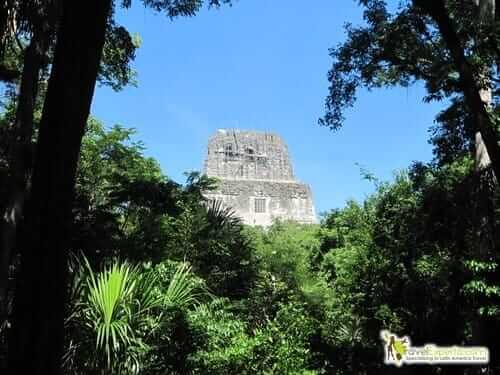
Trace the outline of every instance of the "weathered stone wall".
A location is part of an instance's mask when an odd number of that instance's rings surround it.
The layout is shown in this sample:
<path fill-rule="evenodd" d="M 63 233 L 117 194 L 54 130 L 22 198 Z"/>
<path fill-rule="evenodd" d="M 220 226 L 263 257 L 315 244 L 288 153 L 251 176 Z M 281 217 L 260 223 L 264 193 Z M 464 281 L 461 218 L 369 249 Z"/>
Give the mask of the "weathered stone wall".
<path fill-rule="evenodd" d="M 273 219 L 277 218 L 298 221 L 302 223 L 316 223 L 316 219 L 311 191 L 308 185 L 295 182 L 254 181 L 250 180 L 242 181 L 221 179 L 217 191 L 206 194 L 207 198 L 220 200 L 233 209 L 243 220 L 246 224 L 267 226 L 272 224 Z M 256 199 L 264 199 L 265 204 L 265 208 L 264 212 L 256 212 Z"/>
<path fill-rule="evenodd" d="M 268 226 L 276 218 L 288 220 L 293 220 L 303 223 L 317 223 L 311 191 L 308 185 L 299 182 L 295 180 L 291 163 L 286 145 L 280 137 L 274 134 L 235 130 L 219 130 L 209 141 L 207 157 L 205 164 L 204 173 L 211 177 L 219 178 L 219 185 L 216 191 L 204 193 L 208 198 L 220 200 L 233 209 L 236 213 L 246 224 Z"/>
<path fill-rule="evenodd" d="M 215 135 L 211 137 L 208 147 L 208 153 L 205 165 L 205 170 L 207 174 L 223 178 L 279 180 L 290 181 L 294 180 L 293 172 L 288 153 L 288 149 L 282 139 L 278 135 L 269 133 L 261 133 L 237 130 L 219 130 Z"/>

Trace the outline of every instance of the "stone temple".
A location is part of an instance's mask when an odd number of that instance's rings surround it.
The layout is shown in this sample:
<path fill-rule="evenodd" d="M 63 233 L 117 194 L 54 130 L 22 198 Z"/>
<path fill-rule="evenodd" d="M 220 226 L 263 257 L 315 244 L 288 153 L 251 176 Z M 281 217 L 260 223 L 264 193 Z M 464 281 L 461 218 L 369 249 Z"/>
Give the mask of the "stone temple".
<path fill-rule="evenodd" d="M 245 224 L 267 226 L 271 225 L 274 219 L 293 220 L 302 223 L 317 223 L 310 186 L 300 182 L 295 179 L 287 147 L 281 137 L 275 134 L 232 129 L 230 130 L 220 129 L 209 140 L 204 172 L 207 176 L 217 178 L 219 182 L 217 190 L 205 193 L 207 198 L 213 200 L 220 200 L 227 206 L 232 208 Z"/>

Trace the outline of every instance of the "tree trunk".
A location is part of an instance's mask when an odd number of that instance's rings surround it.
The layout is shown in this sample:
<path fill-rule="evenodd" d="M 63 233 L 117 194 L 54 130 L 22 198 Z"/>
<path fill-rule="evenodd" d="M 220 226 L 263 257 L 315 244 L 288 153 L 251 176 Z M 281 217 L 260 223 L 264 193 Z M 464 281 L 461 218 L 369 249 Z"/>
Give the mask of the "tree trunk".
<path fill-rule="evenodd" d="M 460 77 L 460 83 L 465 99 L 467 105 L 472 113 L 476 129 L 480 132 L 481 137 L 490 160 L 496 179 L 500 179 L 500 147 L 497 137 L 495 127 L 486 105 L 481 96 L 481 91 L 476 81 L 472 68 L 465 57 L 464 48 L 454 27 L 452 20 L 449 15 L 443 0 L 413 0 L 414 3 L 422 9 L 435 21 L 440 32 L 450 52 L 456 68 Z"/>
<path fill-rule="evenodd" d="M 493 237 L 494 225 L 492 217 L 494 217 L 494 207 L 488 204 L 494 188 L 496 184 L 495 178 L 489 175 L 488 170 L 491 165 L 491 160 L 480 129 L 476 129 L 475 138 L 475 170 L 477 177 L 477 186 L 475 202 L 475 211 L 474 215 L 475 223 L 475 242 L 478 261 L 487 261 L 488 255 L 494 251 L 494 241 Z M 478 346 L 488 346 L 487 333 L 488 330 L 487 321 L 477 310 L 473 318 L 471 330 L 472 338 L 472 344 Z M 479 13 L 479 22 L 485 22 L 486 23 L 494 21 L 495 15 L 495 0 L 473 0 L 478 7 Z M 492 101 L 492 87 L 480 88 L 479 94 L 487 109 L 491 111 Z M 471 373 L 479 374 L 486 373 L 487 367 L 479 366 L 471 370 Z M 474 306 L 478 310 L 480 306 Z M 476 37 L 480 38 L 483 36 L 479 35 Z M 497 174 L 496 179 L 500 178 Z"/>
<path fill-rule="evenodd" d="M 9 157 L 9 164 L 10 174 L 8 182 L 8 194 L 6 207 L 0 225 L 0 325 L 7 315 L 7 296 L 9 268 L 16 243 L 17 227 L 22 218 L 29 177 L 32 165 L 33 114 L 38 90 L 39 75 L 48 46 L 47 36 L 40 32 L 35 32 L 30 43 L 25 52 L 23 70 L 18 99 L 14 129 L 14 136 Z"/>
<path fill-rule="evenodd" d="M 10 29 L 12 25 L 10 21 L 13 21 L 13 12 L 15 12 L 15 3 L 11 0 L 3 0 L 3 2 L 0 6 L 0 61 L 4 56 L 4 55 L 8 40 L 11 35 L 11 30 Z M 0 73 L 0 78 L 2 77 Z"/>
<path fill-rule="evenodd" d="M 493 226 L 494 209 L 488 201 L 492 193 L 492 189 L 496 189 L 500 178 L 500 149 L 495 124 L 489 112 L 491 108 L 492 98 L 492 88 L 484 88 L 480 86 L 473 70 L 466 58 L 463 44 L 460 40 L 452 20 L 446 8 L 444 0 L 414 0 L 415 4 L 419 6 L 435 21 L 449 51 L 460 77 L 461 88 L 467 105 L 474 119 L 475 133 L 475 170 L 477 177 L 474 202 L 475 207 L 471 213 L 474 223 L 474 237 L 473 250 L 476 259 L 483 261 L 494 251 L 495 246 L 493 238 L 494 231 Z M 483 317 L 477 312 L 472 318 L 472 341 L 474 345 L 488 345 L 486 334 L 488 328 Z M 495 15 L 495 0 L 472 0 L 478 7 L 478 22 L 490 22 Z M 482 366 L 476 366 L 467 373 L 484 373 Z M 489 166 L 492 170 L 494 175 L 489 175 Z M 478 34 L 477 38 L 484 37 Z"/>
<path fill-rule="evenodd" d="M 58 32 L 53 64 L 40 125 L 37 147 L 37 156 L 33 172 L 31 195 L 26 207 L 25 226 L 27 235 L 23 237 L 20 269 L 14 303 L 13 326 L 10 334 L 8 366 L 10 374 L 61 374 L 61 358 L 64 346 L 64 316 L 68 269 L 67 258 L 75 175 L 81 143 L 91 104 L 105 37 L 106 23 L 112 0 L 64 0 L 62 16 Z"/>
<path fill-rule="evenodd" d="M 477 172 L 480 172 L 491 165 L 491 160 L 482 136 L 480 129 L 476 129 L 475 138 L 475 167 Z M 494 20 L 495 14 L 495 6 L 496 8 L 495 0 L 473 0 L 479 10 L 479 14 L 480 22 Z M 482 100 L 488 109 L 490 109 L 492 104 L 492 91 L 491 87 L 480 89 L 479 94 Z M 500 176 L 496 177 L 500 179 Z"/>
<path fill-rule="evenodd" d="M 14 20 L 14 4 L 12 0 L 4 0 L 0 5 L 0 81 L 7 82 L 14 82 L 19 76 L 19 72 L 15 69 L 13 69 L 6 65 L 4 61 L 6 49 L 13 32 L 12 28 Z"/>

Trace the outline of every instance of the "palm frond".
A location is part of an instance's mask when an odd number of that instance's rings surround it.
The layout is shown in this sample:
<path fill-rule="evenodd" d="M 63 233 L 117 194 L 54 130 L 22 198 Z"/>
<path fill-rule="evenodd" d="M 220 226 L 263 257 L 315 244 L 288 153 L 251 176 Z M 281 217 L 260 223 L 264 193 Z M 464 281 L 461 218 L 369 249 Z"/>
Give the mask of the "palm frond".
<path fill-rule="evenodd" d="M 222 227 L 239 229 L 242 223 L 241 219 L 237 217 L 235 211 L 229 207 L 225 206 L 221 200 L 213 200 L 207 203 L 207 218 L 211 225 L 216 228 L 224 228 Z"/>
<path fill-rule="evenodd" d="M 96 332 L 96 349 L 105 351 L 108 366 L 111 366 L 112 358 L 112 354 L 118 352 L 125 347 L 130 344 L 134 337 L 134 333 L 131 328 L 131 312 L 127 302 L 133 295 L 138 275 L 136 269 L 127 263 L 119 264 L 115 263 L 105 269 L 100 273 L 94 273 L 87 260 L 85 260 L 88 273 L 87 284 L 89 292 L 87 298 L 87 308 L 86 313 Z"/>
<path fill-rule="evenodd" d="M 178 266 L 174 274 L 164 295 L 164 300 L 166 304 L 186 307 L 190 305 L 195 305 L 199 304 L 199 299 L 198 301 L 199 294 L 196 290 L 200 288 L 191 276 L 191 266 L 185 262 L 181 262 Z"/>

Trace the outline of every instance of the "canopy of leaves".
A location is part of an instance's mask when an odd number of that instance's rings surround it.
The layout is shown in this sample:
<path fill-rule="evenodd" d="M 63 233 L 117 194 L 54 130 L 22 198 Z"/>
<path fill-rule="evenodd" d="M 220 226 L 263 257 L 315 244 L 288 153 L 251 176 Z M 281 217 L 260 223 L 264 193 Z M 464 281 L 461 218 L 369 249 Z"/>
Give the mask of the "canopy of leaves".
<path fill-rule="evenodd" d="M 453 103 L 454 107 L 447 113 L 448 117 L 452 113 L 459 115 L 458 105 L 463 106 L 460 98 L 462 94 L 458 72 L 443 40 L 435 24 L 425 11 L 411 1 L 402 1 L 397 10 L 390 10 L 385 1 L 377 0 L 365 0 L 360 2 L 364 7 L 365 26 L 354 26 L 350 24 L 346 25 L 347 40 L 329 51 L 333 61 L 332 67 L 328 74 L 330 84 L 329 93 L 325 103 L 326 115 L 318 121 L 322 124 L 336 130 L 343 124 L 345 110 L 354 104 L 357 90 L 363 87 L 369 89 L 399 85 L 407 86 L 421 80 L 425 85 L 428 94 L 424 97 L 424 101 L 441 100 L 448 98 L 458 98 Z M 493 85 L 493 101 L 498 102 L 499 72 L 495 67 L 500 57 L 500 23 L 497 19 L 490 22 L 477 22 L 479 10 L 472 1 L 451 0 L 446 2 L 460 39 L 465 47 L 465 54 L 468 62 L 474 70 L 475 78 L 481 88 Z M 470 130 L 461 135 L 469 136 Z M 462 121 L 457 118 L 451 121 Z M 445 119 L 441 116 L 440 123 Z"/>

